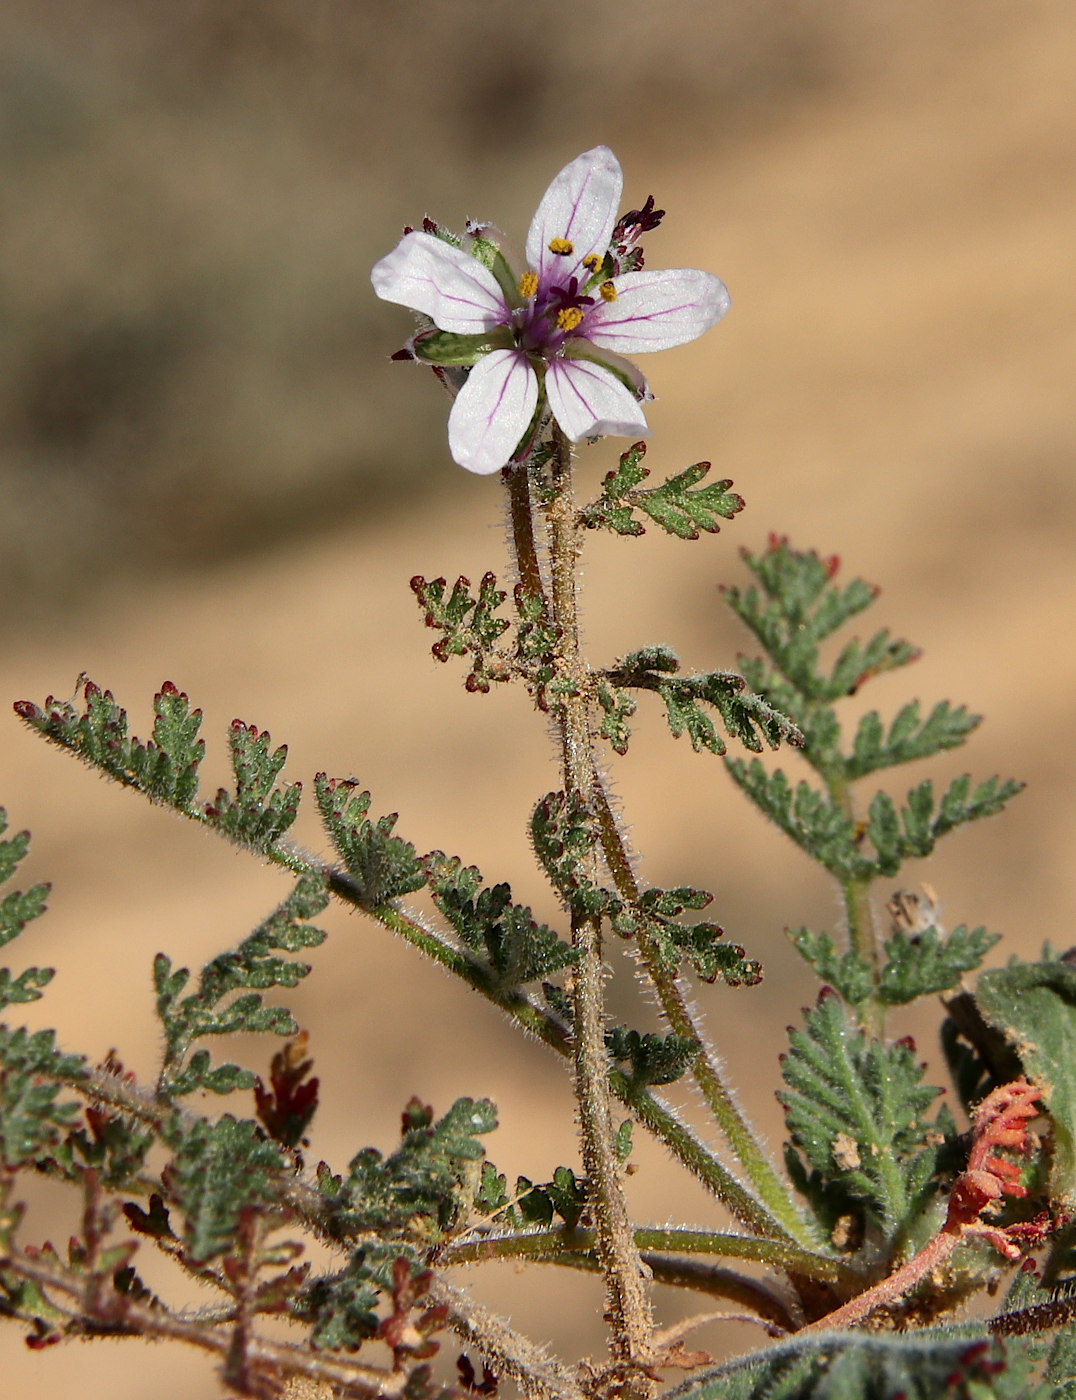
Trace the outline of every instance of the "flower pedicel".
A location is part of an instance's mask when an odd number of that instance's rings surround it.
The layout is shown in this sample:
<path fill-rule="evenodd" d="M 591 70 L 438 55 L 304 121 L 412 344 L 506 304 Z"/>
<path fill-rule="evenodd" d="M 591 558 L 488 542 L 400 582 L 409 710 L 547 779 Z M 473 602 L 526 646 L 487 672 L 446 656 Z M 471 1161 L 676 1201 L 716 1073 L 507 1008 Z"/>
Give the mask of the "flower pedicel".
<path fill-rule="evenodd" d="M 487 228 L 474 229 L 462 244 L 440 232 L 412 231 L 372 271 L 373 287 L 380 298 L 413 308 L 432 323 L 419 330 L 407 347 L 414 357 L 435 365 L 468 368 L 449 417 L 449 446 L 454 459 L 470 471 L 488 475 L 525 456 L 547 411 L 572 441 L 609 434 L 639 437 L 648 431 L 641 403 L 651 396 L 645 378 L 623 354 L 656 351 L 690 342 L 716 323 L 729 308 L 728 290 L 716 276 L 694 269 L 643 271 L 638 236 L 661 220 L 651 203 L 617 221 L 623 181 L 620 165 L 610 149 L 600 145 L 569 163 L 549 185 L 532 220 L 526 243 L 527 270 L 517 277 Z"/>

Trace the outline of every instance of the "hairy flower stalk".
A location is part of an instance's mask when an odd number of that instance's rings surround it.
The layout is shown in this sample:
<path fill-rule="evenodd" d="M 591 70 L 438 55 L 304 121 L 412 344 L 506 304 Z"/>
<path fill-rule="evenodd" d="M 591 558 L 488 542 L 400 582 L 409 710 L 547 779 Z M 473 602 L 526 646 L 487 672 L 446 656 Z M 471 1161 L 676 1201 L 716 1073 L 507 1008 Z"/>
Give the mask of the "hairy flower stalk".
<path fill-rule="evenodd" d="M 605 1033 L 601 920 L 599 915 L 572 911 L 573 941 L 581 953 L 573 978 L 575 1088 L 578 1103 L 585 1169 L 593 1191 L 598 1258 L 604 1270 L 615 1361 L 642 1364 L 649 1358 L 652 1321 L 646 1275 L 632 1231 L 615 1150 Z M 589 803 L 595 780 L 587 669 L 580 651 L 576 583 L 579 543 L 573 496 L 571 448 L 563 431 L 553 428 L 552 493 L 547 509 L 553 620 L 560 633 L 558 670 L 564 693 L 557 710 L 566 796 Z M 598 846 L 594 839 L 579 875 L 593 883 L 598 881 Z"/>

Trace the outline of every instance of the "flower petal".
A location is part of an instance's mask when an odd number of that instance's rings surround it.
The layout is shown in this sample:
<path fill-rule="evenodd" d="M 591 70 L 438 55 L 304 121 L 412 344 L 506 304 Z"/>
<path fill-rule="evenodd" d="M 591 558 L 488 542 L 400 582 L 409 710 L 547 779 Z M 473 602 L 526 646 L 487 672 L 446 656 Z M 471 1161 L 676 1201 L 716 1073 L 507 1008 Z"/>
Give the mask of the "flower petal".
<path fill-rule="evenodd" d="M 425 232 L 413 231 L 405 236 L 393 251 L 374 266 L 370 277 L 376 294 L 382 299 L 409 307 L 428 316 L 439 329 L 462 334 L 477 334 L 508 321 L 509 313 L 504 296 L 493 274 L 471 255 Z"/>
<path fill-rule="evenodd" d="M 597 345 L 613 351 L 632 353 L 650 352 L 678 346 L 698 337 L 724 316 L 730 305 L 727 289 L 717 277 L 694 268 L 629 273 L 615 279 L 616 299 L 598 303 L 586 313 L 580 334 Z"/>
<path fill-rule="evenodd" d="M 507 464 L 532 420 L 538 400 L 538 379 L 526 356 L 518 350 L 496 350 L 484 357 L 472 370 L 456 398 L 449 417 L 448 429 L 450 450 L 455 461 L 470 471 L 480 474 L 492 474 Z"/>
<path fill-rule="evenodd" d="M 643 411 L 633 394 L 606 368 L 590 360 L 558 358 L 551 362 L 546 373 L 545 387 L 549 407 L 560 426 L 571 440 L 608 434 L 628 436 L 646 435 L 649 431 Z"/>
<path fill-rule="evenodd" d="M 653 397 L 644 374 L 629 360 L 603 347 L 600 348 L 584 338 L 574 337 L 564 343 L 563 353 L 567 358 L 587 360 L 597 363 L 609 371 L 634 394 L 636 400 L 649 400 Z"/>
<path fill-rule="evenodd" d="M 531 222 L 526 244 L 527 262 L 538 274 L 543 287 L 550 282 L 563 283 L 578 272 L 584 258 L 593 252 L 604 257 L 617 218 L 624 179 L 619 162 L 609 147 L 599 146 L 578 157 L 561 170 L 547 189 Z M 569 256 L 552 253 L 548 245 L 553 238 L 566 238 L 573 244 L 573 253 Z"/>

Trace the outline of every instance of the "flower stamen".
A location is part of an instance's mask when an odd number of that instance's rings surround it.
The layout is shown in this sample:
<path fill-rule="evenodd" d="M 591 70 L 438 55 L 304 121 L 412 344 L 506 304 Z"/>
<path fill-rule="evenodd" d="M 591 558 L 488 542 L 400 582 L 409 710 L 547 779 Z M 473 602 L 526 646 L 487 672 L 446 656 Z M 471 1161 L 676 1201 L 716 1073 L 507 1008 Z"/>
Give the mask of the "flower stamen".
<path fill-rule="evenodd" d="M 525 298 L 529 298 L 535 295 L 538 289 L 539 281 L 537 274 L 531 270 L 523 273 L 519 279 L 518 288 L 520 295 Z"/>
<path fill-rule="evenodd" d="M 562 237 L 554 237 L 548 244 L 549 251 L 559 256 L 570 256 L 574 251 L 574 246 L 570 240 Z"/>
<path fill-rule="evenodd" d="M 602 266 L 603 260 L 597 253 L 591 253 L 582 259 L 582 265 L 592 273 L 597 273 Z"/>
<path fill-rule="evenodd" d="M 617 292 L 613 282 L 609 279 L 600 284 L 599 290 L 603 301 L 610 302 L 617 300 Z"/>
<path fill-rule="evenodd" d="M 565 332 L 570 332 L 576 329 L 583 320 L 584 312 L 578 307 L 567 307 L 557 312 L 556 323 L 558 330 Z"/>

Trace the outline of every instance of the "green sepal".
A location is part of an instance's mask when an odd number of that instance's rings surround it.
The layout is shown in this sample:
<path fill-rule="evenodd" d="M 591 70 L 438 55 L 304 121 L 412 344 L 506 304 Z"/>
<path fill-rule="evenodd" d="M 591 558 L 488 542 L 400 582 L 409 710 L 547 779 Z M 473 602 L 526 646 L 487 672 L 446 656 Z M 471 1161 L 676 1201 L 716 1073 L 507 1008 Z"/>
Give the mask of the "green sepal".
<path fill-rule="evenodd" d="M 508 327 L 496 327 L 492 331 L 475 334 L 462 334 L 436 330 L 416 336 L 410 344 L 410 348 L 416 359 L 429 363 L 445 366 L 472 366 L 493 350 L 511 348 L 513 344 L 511 333 Z"/>

